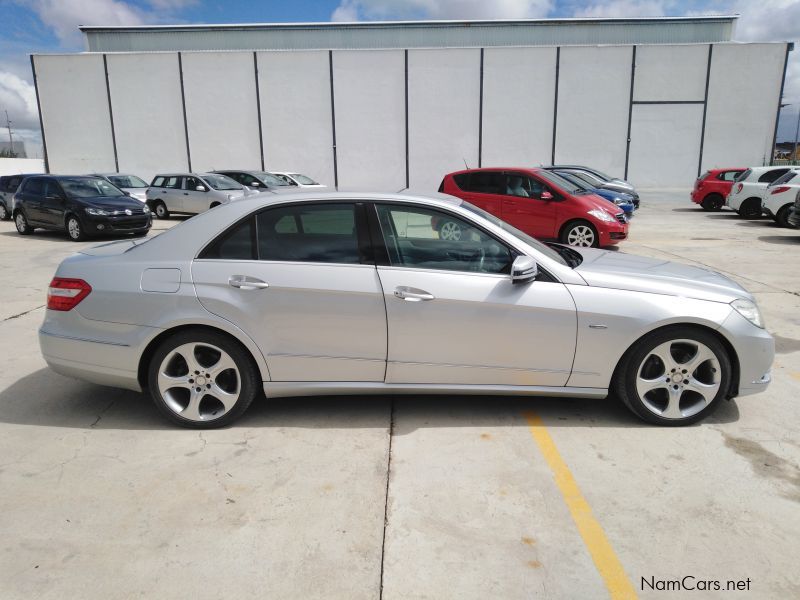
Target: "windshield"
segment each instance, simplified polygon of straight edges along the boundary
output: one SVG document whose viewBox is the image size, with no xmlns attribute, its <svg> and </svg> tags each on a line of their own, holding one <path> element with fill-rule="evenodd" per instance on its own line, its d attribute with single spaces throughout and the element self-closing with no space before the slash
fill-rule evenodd
<svg viewBox="0 0 800 600">
<path fill-rule="evenodd" d="M 290 184 L 271 173 L 265 172 L 254 172 L 253 174 L 257 177 L 269 187 L 285 187 L 290 185 Z"/>
<path fill-rule="evenodd" d="M 565 266 L 569 266 L 567 262 L 560 253 L 525 233 L 478 207 L 469 203 L 464 201 L 460 206 L 475 214 L 480 216 L 534 248 L 551 259 Z"/>
<path fill-rule="evenodd" d="M 224 175 L 212 174 L 204 174 L 202 177 L 211 187 L 217 190 L 241 190 L 242 186 L 232 179 Z"/>
<path fill-rule="evenodd" d="M 69 197 L 78 198 L 109 197 L 113 197 L 126 196 L 123 192 L 110 183 L 100 178 L 88 177 L 75 177 L 73 178 L 61 178 L 58 180 L 64 191 Z"/>
<path fill-rule="evenodd" d="M 786 183 L 790 181 L 797 175 L 797 171 L 789 171 L 769 185 L 769 187 L 774 187 Z"/>
<path fill-rule="evenodd" d="M 107 177 L 107 178 L 111 183 L 120 188 L 146 188 L 150 186 L 138 177 L 133 175 L 112 175 Z"/>
<path fill-rule="evenodd" d="M 584 192 L 584 188 L 579 186 L 555 173 L 545 170 L 539 170 L 537 174 L 562 190 L 570 194 L 578 194 Z"/>
<path fill-rule="evenodd" d="M 296 173 L 291 173 L 290 176 L 297 181 L 300 185 L 319 185 L 317 182 L 306 176 L 302 174 Z"/>
<path fill-rule="evenodd" d="M 561 171 L 554 172 L 560 177 L 568 181 L 579 188 L 585 192 L 589 192 L 593 191 L 593 187 L 589 186 L 587 182 L 581 179 L 572 173 Z"/>
</svg>

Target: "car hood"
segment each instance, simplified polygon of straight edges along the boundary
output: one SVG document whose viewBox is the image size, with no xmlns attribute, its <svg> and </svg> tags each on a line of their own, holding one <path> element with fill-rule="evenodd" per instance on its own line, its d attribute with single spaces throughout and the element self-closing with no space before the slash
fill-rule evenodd
<svg viewBox="0 0 800 600">
<path fill-rule="evenodd" d="M 740 297 L 754 300 L 752 295 L 735 282 L 721 274 L 705 268 L 623 253 L 593 249 L 573 248 L 583 256 L 583 261 L 575 270 L 591 286 L 677 296 L 728 303 Z"/>
<path fill-rule="evenodd" d="M 107 210 L 136 209 L 141 212 L 142 206 L 141 200 L 127 196 L 119 197 L 97 197 L 81 199 L 81 203 L 88 207 L 92 207 Z"/>
<path fill-rule="evenodd" d="M 123 192 L 128 192 L 131 197 L 144 201 L 146 197 L 146 193 L 148 188 L 121 188 Z"/>
<path fill-rule="evenodd" d="M 603 210 L 612 215 L 615 215 L 623 211 L 618 206 L 611 201 L 593 192 L 586 194 L 582 194 L 577 197 L 584 201 L 587 205 L 587 210 L 598 208 Z"/>
</svg>

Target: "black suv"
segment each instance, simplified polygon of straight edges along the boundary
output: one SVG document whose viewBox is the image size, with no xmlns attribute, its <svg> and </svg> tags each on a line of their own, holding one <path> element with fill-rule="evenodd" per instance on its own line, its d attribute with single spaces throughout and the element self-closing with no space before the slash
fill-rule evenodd
<svg viewBox="0 0 800 600">
<path fill-rule="evenodd" d="M 36 227 L 64 231 L 74 241 L 80 241 L 91 235 L 119 233 L 131 233 L 135 235 L 145 235 L 151 226 L 151 216 L 149 208 L 139 200 L 132 198 L 109 182 L 97 177 L 83 176 L 34 176 L 25 179 L 15 197 L 14 217 L 17 230 L 21 235 L 29 235 Z"/>
<path fill-rule="evenodd" d="M 0 220 L 10 220 L 13 213 L 13 197 L 22 181 L 27 177 L 40 174 L 14 174 L 0 177 Z"/>
<path fill-rule="evenodd" d="M 218 170 L 213 173 L 224 175 L 234 180 L 243 185 L 259 191 L 265 191 L 271 188 L 282 187 L 290 187 L 290 184 L 280 179 L 272 173 L 261 171 L 223 170 Z"/>
</svg>

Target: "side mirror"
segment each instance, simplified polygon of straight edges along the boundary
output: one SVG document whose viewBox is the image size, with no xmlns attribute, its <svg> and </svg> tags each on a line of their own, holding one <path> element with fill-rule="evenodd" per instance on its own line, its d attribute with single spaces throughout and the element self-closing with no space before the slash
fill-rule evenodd
<svg viewBox="0 0 800 600">
<path fill-rule="evenodd" d="M 128 191 L 122 190 L 124 195 L 129 196 L 131 196 L 131 193 Z"/>
<path fill-rule="evenodd" d="M 535 280 L 538 274 L 538 266 L 536 262 L 532 257 L 523 255 L 515 258 L 511 268 L 511 280 L 513 284 L 526 283 Z"/>
<path fill-rule="evenodd" d="M 261 186 L 261 183 L 257 181 L 252 181 L 250 185 L 252 187 L 257 187 Z"/>
<path fill-rule="evenodd" d="M 201 192 L 206 192 L 207 190 L 205 186 L 201 185 L 197 185 L 195 189 L 196 191 Z"/>
<path fill-rule="evenodd" d="M 548 201 L 552 201 L 554 198 L 551 192 L 550 192 L 546 190 L 541 193 L 540 198 L 541 200 Z"/>
</svg>

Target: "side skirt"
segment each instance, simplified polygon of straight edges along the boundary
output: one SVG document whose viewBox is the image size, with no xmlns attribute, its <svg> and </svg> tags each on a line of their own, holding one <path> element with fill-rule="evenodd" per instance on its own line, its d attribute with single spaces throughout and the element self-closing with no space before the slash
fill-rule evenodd
<svg viewBox="0 0 800 600">
<path fill-rule="evenodd" d="M 424 395 L 436 394 L 441 395 L 468 394 L 477 395 L 521 395 L 575 397 L 580 398 L 605 398 L 608 394 L 608 388 L 533 386 L 491 385 L 412 384 L 391 384 L 379 382 L 264 382 L 263 387 L 267 397 L 317 396 L 324 395 L 354 395 L 387 394 Z"/>
</svg>

